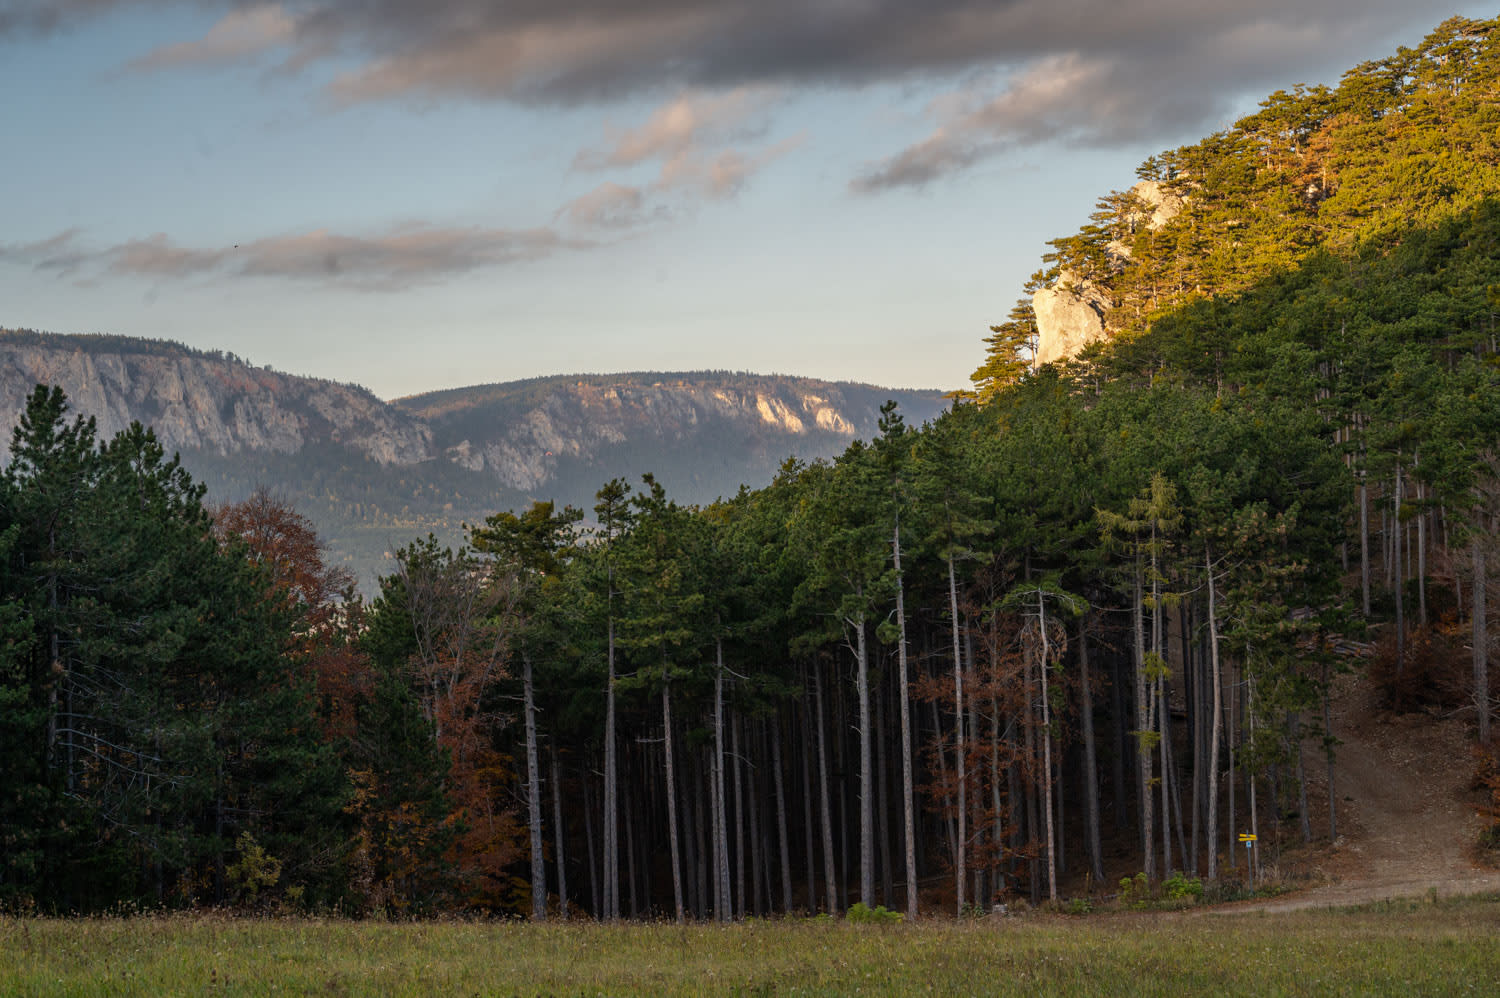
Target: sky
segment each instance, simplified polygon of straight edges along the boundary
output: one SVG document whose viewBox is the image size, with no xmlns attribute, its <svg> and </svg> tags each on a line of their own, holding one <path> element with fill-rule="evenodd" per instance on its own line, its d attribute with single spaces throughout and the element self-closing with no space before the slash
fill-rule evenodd
<svg viewBox="0 0 1500 998">
<path fill-rule="evenodd" d="M 981 360 L 988 325 L 1003 320 L 1052 239 L 1077 230 L 1102 194 L 1129 187 L 1142 160 L 1229 125 L 1277 88 L 1336 81 L 1346 68 L 1417 43 L 1447 15 L 1495 16 L 1479 3 L 1435 9 L 1405 0 L 283 0 L 0 0 L 0 327 L 167 338 L 291 372 L 362 384 L 385 399 L 443 388 L 573 372 L 727 369 L 862 381 L 891 387 L 960 388 Z"/>
</svg>

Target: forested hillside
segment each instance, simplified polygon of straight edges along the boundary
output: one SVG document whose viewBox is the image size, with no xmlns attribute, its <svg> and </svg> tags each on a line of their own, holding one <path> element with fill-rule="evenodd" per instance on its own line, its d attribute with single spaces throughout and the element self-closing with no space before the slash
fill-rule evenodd
<svg viewBox="0 0 1500 998">
<path fill-rule="evenodd" d="M 320 564 L 305 520 L 264 496 L 218 514 L 216 548 L 192 492 L 148 519 L 226 581 L 181 592 L 87 586 L 91 573 L 123 578 L 116 565 L 64 559 L 56 539 L 102 529 L 81 512 L 46 530 L 59 488 L 131 511 L 160 462 L 122 459 L 144 447 L 140 431 L 93 454 L 44 392 L 35 397 L 4 482 L 5 700 L 6 818 L 22 846 L 6 851 L 0 891 L 12 903 L 99 909 L 124 898 L 330 905 L 365 911 L 469 910 L 701 918 L 884 904 L 910 914 L 965 911 L 1004 898 L 1055 899 L 1141 872 L 1148 882 L 1197 877 L 1231 897 L 1244 877 L 1240 832 L 1256 833 L 1263 851 L 1337 836 L 1331 804 L 1308 798 L 1310 767 L 1326 767 L 1328 797 L 1338 795 L 1337 744 L 1328 731 L 1329 684 L 1342 670 L 1367 669 L 1392 708 L 1456 711 L 1473 722 L 1481 776 L 1495 788 L 1488 604 L 1500 500 L 1500 382 L 1494 324 L 1500 308 L 1500 188 L 1495 183 L 1500 51 L 1495 22 L 1448 21 L 1416 49 L 1351 70 L 1339 87 L 1279 94 L 1231 130 L 1142 167 L 1185 199 L 1176 219 L 1130 232 L 1131 206 L 1057 245 L 1053 264 L 1108 290 L 1110 336 L 1068 363 L 1033 369 L 1026 302 L 994 334 L 972 398 L 918 427 L 885 405 L 877 436 L 828 461 L 786 461 L 770 485 L 702 506 L 683 503 L 652 475 L 606 481 L 582 511 L 543 502 L 486 517 L 455 551 L 429 539 L 408 543 L 371 603 L 337 597 L 344 580 Z M 219 678 L 187 654 L 219 594 L 260 608 L 279 645 Z M 250 680 L 259 697 L 286 696 L 284 737 L 257 728 L 261 699 L 230 692 Z M 86 880 L 50 875 L 82 855 L 101 873 Z M 94 634 L 149 643 L 152 657 L 133 658 Z M 271 780 L 294 747 L 308 760 L 287 784 Z"/>
</svg>

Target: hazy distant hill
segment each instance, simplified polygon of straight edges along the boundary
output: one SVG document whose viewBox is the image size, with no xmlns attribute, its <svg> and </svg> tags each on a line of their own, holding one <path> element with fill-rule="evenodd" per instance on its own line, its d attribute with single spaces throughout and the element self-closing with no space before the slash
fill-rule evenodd
<svg viewBox="0 0 1500 998">
<path fill-rule="evenodd" d="M 337 558 L 355 570 L 368 590 L 389 551 L 429 531 L 456 543 L 463 524 L 540 497 L 589 508 L 596 488 L 614 476 L 637 482 L 642 472 L 654 472 L 678 501 L 699 503 L 767 482 L 788 455 L 808 459 L 837 455 L 851 440 L 875 434 L 879 405 L 894 397 L 910 423 L 920 424 L 944 407 L 942 394 L 791 377 L 718 372 L 562 376 L 442 391 L 386 403 L 358 386 L 259 369 L 230 354 L 160 341 L 111 336 L 69 336 L 0 329 L 0 450 L 5 450 L 25 397 L 38 382 L 60 385 L 78 412 L 96 416 L 105 437 L 136 420 L 152 426 L 218 500 L 238 499 L 262 484 L 279 491 L 316 522 Z"/>
</svg>

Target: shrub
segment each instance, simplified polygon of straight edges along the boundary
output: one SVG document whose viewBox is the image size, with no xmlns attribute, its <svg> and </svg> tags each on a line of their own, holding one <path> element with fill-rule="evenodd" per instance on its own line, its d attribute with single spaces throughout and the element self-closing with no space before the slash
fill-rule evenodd
<svg viewBox="0 0 1500 998">
<path fill-rule="evenodd" d="M 1204 891 L 1202 881 L 1198 878 L 1186 876 L 1180 872 L 1172 874 L 1162 885 L 1162 890 L 1165 897 L 1171 900 L 1181 900 L 1189 898 L 1196 900 L 1202 899 Z"/>
<path fill-rule="evenodd" d="M 858 902 L 849 908 L 846 917 L 849 922 L 860 924 L 883 924 L 901 922 L 904 916 L 898 912 L 891 911 L 882 905 L 877 905 L 873 910 L 862 902 Z"/>
</svg>

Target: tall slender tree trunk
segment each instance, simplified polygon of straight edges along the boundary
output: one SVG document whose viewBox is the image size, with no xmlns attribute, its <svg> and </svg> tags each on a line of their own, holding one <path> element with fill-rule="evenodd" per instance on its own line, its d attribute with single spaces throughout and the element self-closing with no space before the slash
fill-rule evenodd
<svg viewBox="0 0 1500 998">
<path fill-rule="evenodd" d="M 1135 689 L 1139 775 L 1140 830 L 1142 846 L 1144 871 L 1149 882 L 1156 883 L 1155 848 L 1153 816 L 1153 803 L 1151 795 L 1153 760 L 1149 738 L 1153 729 L 1151 718 L 1151 695 L 1148 690 L 1144 632 L 1144 617 L 1141 566 L 1138 560 L 1135 580 L 1132 613 L 1134 631 Z"/>
<path fill-rule="evenodd" d="M 746 853 L 745 844 L 746 812 L 742 780 L 742 761 L 739 717 L 736 711 L 730 722 L 731 754 L 730 764 L 734 797 L 734 808 L 733 823 L 735 831 L 734 840 L 735 864 L 735 883 L 732 910 L 737 918 L 743 918 L 746 912 Z"/>
<path fill-rule="evenodd" d="M 531 871 L 532 919 L 539 921 L 547 918 L 547 897 L 543 842 L 541 789 L 536 728 L 533 673 L 532 663 L 529 654 L 523 654 L 523 689 L 527 767 L 528 818 L 531 856 Z"/>
<path fill-rule="evenodd" d="M 803 793 L 802 824 L 804 833 L 805 859 L 804 873 L 806 905 L 806 913 L 811 914 L 817 911 L 815 829 L 817 825 L 813 802 L 814 798 L 810 758 L 813 754 L 812 747 L 815 743 L 807 705 L 806 688 L 806 675 L 804 671 L 804 697 L 799 712 L 802 724 L 802 750 L 797 753 L 801 762 L 802 789 Z"/>
<path fill-rule="evenodd" d="M 1049 901 L 1057 901 L 1057 867 L 1055 855 L 1056 838 L 1054 824 L 1052 782 L 1052 738 L 1048 679 L 1050 650 L 1046 627 L 1044 591 L 1038 588 L 1038 621 L 1040 636 L 1040 656 L 1039 666 L 1043 725 L 1042 729 L 1043 747 L 1043 780 L 1048 892 Z"/>
<path fill-rule="evenodd" d="M 1304 844 L 1310 844 L 1312 839 L 1311 826 L 1306 785 L 1305 763 L 1302 743 L 1300 711 L 1292 711 L 1290 719 L 1290 732 L 1295 754 L 1295 768 L 1298 787 L 1298 803 L 1301 833 Z"/>
<path fill-rule="evenodd" d="M 1490 703 L 1487 662 L 1488 657 L 1487 620 L 1487 571 L 1482 532 L 1476 525 L 1471 547 L 1473 565 L 1472 630 L 1473 654 L 1474 698 L 1477 711 L 1477 733 L 1480 744 L 1488 744 L 1490 737 Z"/>
<path fill-rule="evenodd" d="M 790 861 L 789 833 L 784 788 L 781 746 L 782 735 L 780 717 L 772 719 L 771 736 L 772 759 L 774 770 L 774 788 L 777 812 L 777 825 L 780 867 L 782 886 L 782 913 L 789 914 L 793 909 L 793 894 Z"/>
<path fill-rule="evenodd" d="M 1096 884 L 1104 883 L 1099 806 L 1099 789 L 1094 724 L 1093 697 L 1087 641 L 1087 615 L 1080 616 L 1079 633 L 1079 654 L 1081 674 L 1081 718 L 1084 743 L 1085 795 L 1087 830 L 1086 834 L 1091 876 Z"/>
<path fill-rule="evenodd" d="M 915 920 L 918 913 L 918 884 L 917 880 L 914 812 L 915 796 L 913 780 L 912 743 L 907 649 L 906 620 L 904 610 L 904 584 L 901 566 L 901 540 L 898 514 L 893 536 L 894 565 L 897 592 L 899 697 L 901 710 L 902 758 L 902 788 L 906 878 L 906 912 L 908 920 Z"/>
<path fill-rule="evenodd" d="M 606 700 L 603 847 L 604 920 L 616 921 L 620 916 L 619 893 L 618 816 L 618 769 L 616 725 L 615 621 L 611 609 L 608 623 L 607 646 L 607 691 Z M 611 602 L 613 594 L 613 576 L 611 567 L 608 580 Z"/>
<path fill-rule="evenodd" d="M 554 814 L 555 860 L 559 899 L 559 916 L 565 920 L 568 915 L 568 899 L 564 841 L 564 832 L 561 781 L 561 773 L 555 741 L 551 746 L 550 763 Z"/>
<path fill-rule="evenodd" d="M 597 852 L 595 846 L 594 832 L 592 816 L 593 812 L 593 803 L 586 774 L 583 781 L 584 799 L 585 843 L 588 860 L 588 868 L 590 876 L 590 885 L 595 917 L 601 917 L 603 910 L 603 893 Z"/>
<path fill-rule="evenodd" d="M 872 719 L 865 619 L 862 613 L 851 623 L 855 630 L 856 682 L 858 713 L 859 768 L 860 776 L 859 805 L 859 835 L 860 901 L 872 909 L 876 906 L 874 881 L 875 871 L 873 758 L 872 749 Z"/>
<path fill-rule="evenodd" d="M 966 906 L 965 889 L 967 862 L 967 768 L 965 729 L 965 710 L 963 680 L 963 656 L 961 651 L 959 615 L 956 586 L 956 575 L 953 557 L 950 551 L 947 560 L 953 651 L 955 751 L 958 823 L 955 863 L 956 902 L 958 915 L 962 916 Z"/>
<path fill-rule="evenodd" d="M 1217 857 L 1219 754 L 1222 725 L 1222 682 L 1219 637 L 1217 632 L 1216 589 L 1211 548 L 1205 544 L 1205 567 L 1208 586 L 1208 633 L 1210 645 L 1210 682 L 1212 693 L 1211 731 L 1209 735 L 1208 759 L 1207 826 L 1207 876 L 1211 881 L 1217 878 Z"/>
<path fill-rule="evenodd" d="M 730 920 L 732 912 L 729 894 L 729 857 L 726 807 L 725 802 L 725 752 L 724 699 L 723 695 L 724 673 L 722 650 L 722 639 L 716 638 L 715 647 L 716 654 L 714 723 L 715 735 L 712 779 L 717 790 L 713 814 L 713 842 L 715 898 L 714 906 L 719 922 Z"/>
<path fill-rule="evenodd" d="M 1361 581 L 1362 612 L 1365 619 L 1371 616 L 1371 564 L 1370 560 L 1368 484 L 1366 478 L 1367 472 L 1361 468 L 1359 489 Z"/>
<path fill-rule="evenodd" d="M 1401 518 L 1402 496 L 1402 476 L 1401 465 L 1398 459 L 1395 471 L 1392 519 L 1393 541 L 1392 545 L 1394 580 L 1396 647 L 1397 651 L 1396 678 L 1400 679 L 1404 670 L 1405 661 L 1404 574 L 1402 560 L 1402 539 Z"/>
<path fill-rule="evenodd" d="M 826 737 L 824 721 L 823 694 L 821 674 L 815 665 L 813 669 L 815 699 L 817 711 L 817 740 L 822 832 L 825 866 L 825 883 L 827 910 L 831 915 L 839 913 L 837 881 L 835 873 L 836 865 L 833 836 L 831 806 L 829 790 Z"/>
<path fill-rule="evenodd" d="M 675 919 L 680 924 L 685 921 L 685 913 L 678 829 L 677 802 L 675 780 L 670 683 L 664 680 L 662 698 L 664 738 L 663 742 L 669 831 L 669 847 L 673 889 Z"/>
</svg>

